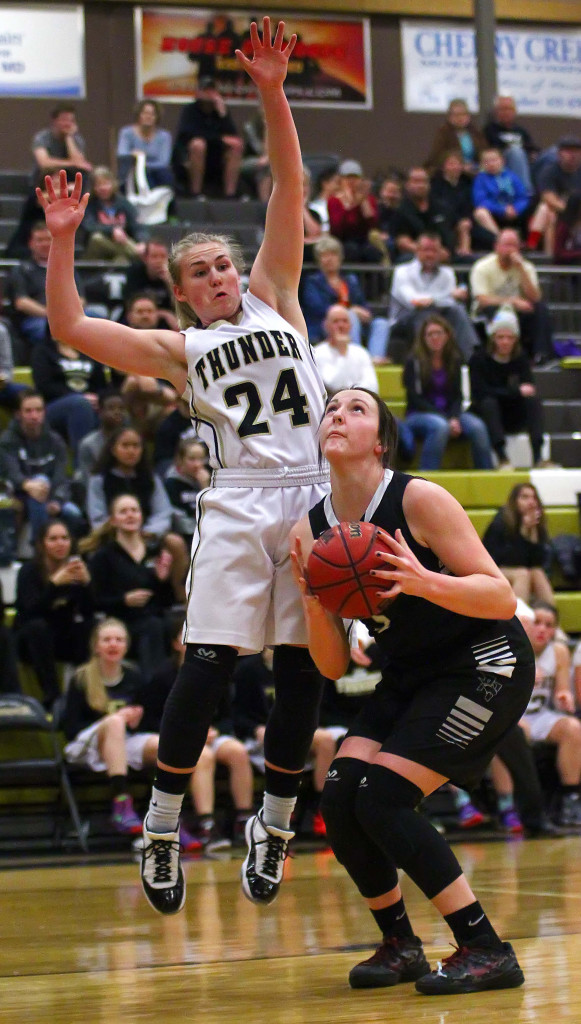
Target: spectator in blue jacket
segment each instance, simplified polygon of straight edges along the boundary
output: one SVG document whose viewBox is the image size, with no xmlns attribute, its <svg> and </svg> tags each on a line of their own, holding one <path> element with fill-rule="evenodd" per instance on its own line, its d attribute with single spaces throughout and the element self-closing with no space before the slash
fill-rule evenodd
<svg viewBox="0 0 581 1024">
<path fill-rule="evenodd" d="M 367 330 L 367 344 L 370 352 L 385 352 L 387 347 L 388 323 L 386 318 L 373 316 L 368 307 L 360 281 L 356 274 L 342 272 L 344 251 L 341 242 L 332 236 L 323 236 L 314 244 L 314 255 L 319 269 L 305 277 L 302 289 L 301 306 L 307 325 L 309 340 L 315 344 L 326 337 L 324 322 L 329 308 L 338 303 L 348 308 L 351 324 L 351 340 L 353 344 L 362 345 L 363 331 Z"/>
<path fill-rule="evenodd" d="M 530 204 L 530 196 L 524 183 L 516 174 L 505 166 L 503 157 L 499 149 L 491 148 L 484 151 L 482 155 L 482 169 L 476 176 L 473 183 L 474 219 L 476 223 L 490 232 L 496 237 L 503 227 L 512 227 L 524 231 L 526 228 Z"/>
</svg>

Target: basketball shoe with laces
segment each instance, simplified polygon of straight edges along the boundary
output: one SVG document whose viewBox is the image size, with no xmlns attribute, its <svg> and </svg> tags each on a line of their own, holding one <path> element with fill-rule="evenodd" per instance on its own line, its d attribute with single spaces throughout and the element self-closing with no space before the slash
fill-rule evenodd
<svg viewBox="0 0 581 1024">
<path fill-rule="evenodd" d="M 349 983 L 352 988 L 366 988 L 385 987 L 415 980 L 430 972 L 430 966 L 424 954 L 422 943 L 418 937 L 402 938 L 393 936 L 386 938 L 371 957 L 353 967 L 349 974 Z"/>
<path fill-rule="evenodd" d="M 289 841 L 294 837 L 294 832 L 281 829 L 264 823 L 261 812 L 246 821 L 245 836 L 248 847 L 248 853 L 241 867 L 242 888 L 245 896 L 252 902 L 268 905 L 276 899 L 283 875 L 284 864 L 287 854 Z"/>
<path fill-rule="evenodd" d="M 141 876 L 144 893 L 151 906 L 160 913 L 167 915 L 174 914 L 180 911 L 184 905 L 186 892 L 184 876 L 180 861 L 180 835 L 179 831 L 160 834 L 147 830 L 147 818 L 143 825 L 143 847 L 141 865 Z"/>
<path fill-rule="evenodd" d="M 501 950 L 494 946 L 484 937 L 480 937 L 455 950 L 453 954 L 438 963 L 437 970 L 425 975 L 416 981 L 416 990 L 422 994 L 431 995 L 465 993 L 517 987 L 523 984 L 524 976 L 512 947 L 509 942 L 503 942 Z"/>
</svg>

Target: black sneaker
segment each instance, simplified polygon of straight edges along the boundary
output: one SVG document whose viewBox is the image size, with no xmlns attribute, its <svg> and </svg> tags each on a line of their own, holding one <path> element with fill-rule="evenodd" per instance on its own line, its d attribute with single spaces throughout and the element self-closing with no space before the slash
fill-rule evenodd
<svg viewBox="0 0 581 1024">
<path fill-rule="evenodd" d="M 294 832 L 284 830 L 264 824 L 261 811 L 247 820 L 245 830 L 245 838 L 249 849 L 241 869 L 242 888 L 245 896 L 252 902 L 268 905 L 276 899 L 283 876 L 284 862 L 287 856 L 288 843 L 294 836 Z"/>
<path fill-rule="evenodd" d="M 213 820 L 208 819 L 201 824 L 200 831 L 200 837 L 204 851 L 208 853 L 229 849 L 232 844 L 229 838 L 220 833 Z"/>
<path fill-rule="evenodd" d="M 473 940 L 470 944 L 457 949 L 452 955 L 439 962 L 437 970 L 425 975 L 416 981 L 416 990 L 422 994 L 431 995 L 465 993 L 517 987 L 523 984 L 524 977 L 511 944 L 507 942 L 502 943 L 502 949 L 495 948 L 484 938 Z"/>
<path fill-rule="evenodd" d="M 558 826 L 564 829 L 572 829 L 576 830 L 581 828 L 581 799 L 578 793 L 569 793 L 563 796 L 557 822 Z"/>
<path fill-rule="evenodd" d="M 371 957 L 353 967 L 349 974 L 349 983 L 352 988 L 367 988 L 384 987 L 415 980 L 430 972 L 430 967 L 424 953 L 421 941 L 418 937 L 409 938 L 387 937 Z"/>
<path fill-rule="evenodd" d="M 141 877 L 144 893 L 151 906 L 158 912 L 166 915 L 175 914 L 183 908 L 185 901 L 185 881 L 180 861 L 180 836 L 179 831 L 161 834 L 148 831 L 145 820 L 143 827 L 143 846 L 141 864 Z"/>
</svg>

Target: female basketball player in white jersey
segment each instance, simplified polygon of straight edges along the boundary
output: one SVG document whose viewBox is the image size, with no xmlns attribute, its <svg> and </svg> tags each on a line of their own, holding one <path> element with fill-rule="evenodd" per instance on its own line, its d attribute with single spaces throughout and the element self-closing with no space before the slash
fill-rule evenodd
<svg viewBox="0 0 581 1024">
<path fill-rule="evenodd" d="M 351 969 L 351 987 L 380 987 L 413 980 L 424 995 L 520 986 L 524 978 L 510 944 L 502 942 L 476 899 L 449 844 L 415 808 L 422 798 L 449 780 L 468 787 L 482 776 L 499 742 L 516 723 L 527 704 L 534 681 L 534 657 L 523 628 L 514 616 L 516 601 L 508 583 L 483 546 L 463 507 L 439 485 L 388 468 L 396 437 L 393 418 L 377 394 L 358 388 L 338 392 L 328 403 L 320 432 L 321 451 L 331 466 L 331 490 L 297 526 L 294 560 L 309 630 L 311 653 L 324 676 L 341 677 L 349 660 L 349 646 L 342 620 L 326 612 L 317 598 L 307 593 L 302 559 L 307 558 L 316 537 L 340 521 L 369 521 L 382 529 L 390 552 L 377 558 L 377 589 L 387 602 L 374 617 L 364 621 L 384 656 L 382 679 L 358 713 L 328 773 L 321 804 L 329 843 L 365 898 L 384 939 L 374 956 Z M 408 919 L 396 870 L 402 867 L 444 917 L 458 942 L 458 950 L 433 974 Z"/>
<path fill-rule="evenodd" d="M 263 241 L 250 273 L 248 293 L 241 295 L 240 264 L 235 246 L 221 236 L 193 235 L 179 243 L 170 259 L 182 334 L 159 330 L 134 330 L 114 322 L 85 318 L 74 282 L 74 237 L 88 204 L 78 175 L 70 198 L 62 171 L 59 191 L 49 187 L 47 200 L 39 194 L 53 238 L 47 273 L 47 306 L 52 335 L 118 370 L 166 379 L 189 397 L 193 422 L 209 449 L 213 475 L 211 486 L 199 495 L 197 529 L 193 539 L 185 634 L 187 653 L 166 706 L 161 729 L 156 780 L 144 827 L 143 886 L 150 904 L 162 913 L 174 913 L 183 907 L 185 888 L 179 857 L 178 819 L 183 795 L 239 651 L 259 651 L 273 644 L 276 700 L 265 738 L 266 791 L 263 809 L 246 826 L 250 850 L 243 866 L 243 890 L 250 900 L 272 902 L 279 888 L 300 777 L 317 722 L 321 683 L 307 650 L 302 607 L 292 580 L 287 538 L 290 527 L 325 492 L 324 477 L 317 464 L 317 430 L 324 406 L 324 389 L 306 337 L 306 327 L 297 298 L 303 251 L 302 168 L 299 140 L 283 85 L 296 36 L 285 45 L 281 21 L 272 41 L 269 18 L 264 18 L 262 40 L 254 23 L 251 28 L 252 59 L 237 51 L 238 60 L 257 86 L 266 119 L 269 161 L 273 178 Z"/>
</svg>

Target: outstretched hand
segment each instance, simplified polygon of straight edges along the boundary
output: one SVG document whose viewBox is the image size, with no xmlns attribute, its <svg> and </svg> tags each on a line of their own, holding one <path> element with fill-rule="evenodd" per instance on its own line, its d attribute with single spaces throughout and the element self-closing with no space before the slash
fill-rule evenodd
<svg viewBox="0 0 581 1024">
<path fill-rule="evenodd" d="M 284 46 L 284 22 L 280 21 L 277 28 L 275 38 L 272 43 L 271 38 L 270 18 L 266 16 L 263 20 L 262 41 L 259 34 L 257 24 L 253 21 L 250 26 L 250 38 L 253 49 L 252 59 L 247 58 L 238 48 L 235 52 L 238 60 L 255 83 L 259 89 L 281 85 L 287 74 L 288 62 L 297 40 L 296 34 L 292 35 L 290 41 Z"/>
<path fill-rule="evenodd" d="M 59 187 L 56 191 L 51 177 L 46 176 L 45 181 L 46 193 L 36 187 L 36 196 L 45 213 L 46 224 L 53 238 L 62 237 L 75 233 L 82 221 L 84 216 L 89 197 L 89 193 L 82 194 L 82 175 L 77 172 L 72 192 L 69 194 L 66 170 L 60 170 L 59 175 Z"/>
</svg>

